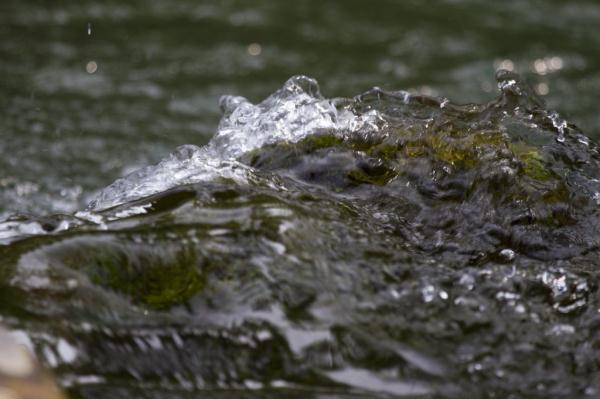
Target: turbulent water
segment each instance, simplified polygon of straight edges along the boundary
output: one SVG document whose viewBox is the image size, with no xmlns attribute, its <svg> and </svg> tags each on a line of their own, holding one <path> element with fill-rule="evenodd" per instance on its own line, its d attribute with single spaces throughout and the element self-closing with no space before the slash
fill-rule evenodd
<svg viewBox="0 0 600 399">
<path fill-rule="evenodd" d="M 221 97 L 223 116 L 216 134 L 206 147 L 184 145 L 159 163 L 121 178 L 100 192 L 84 211 L 41 218 L 14 216 L 0 224 L 0 314 L 5 325 L 21 333 L 73 398 L 242 398 L 351 398 L 366 397 L 465 398 L 572 398 L 600 396 L 600 270 L 600 154 L 596 143 L 550 109 L 514 74 L 501 70 L 497 76 L 500 93 L 496 100 L 480 105 L 457 105 L 443 98 L 374 89 L 350 99 L 323 97 L 315 80 L 298 75 L 258 105 L 236 96 Z"/>
</svg>

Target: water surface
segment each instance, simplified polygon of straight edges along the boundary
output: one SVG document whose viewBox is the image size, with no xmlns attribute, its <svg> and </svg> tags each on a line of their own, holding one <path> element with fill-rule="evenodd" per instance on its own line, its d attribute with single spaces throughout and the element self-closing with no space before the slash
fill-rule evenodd
<svg viewBox="0 0 600 399">
<path fill-rule="evenodd" d="M 0 7 L 2 117 L 0 135 L 0 314 L 3 324 L 24 338 L 71 398 L 305 397 L 548 398 L 596 397 L 600 391 L 598 355 L 600 188 L 599 121 L 595 112 L 600 56 L 594 31 L 600 8 L 592 2 L 507 2 L 495 5 L 472 1 L 421 3 L 381 1 L 365 10 L 363 2 L 196 2 L 63 3 L 52 7 L 43 2 L 5 2 Z"/>
<path fill-rule="evenodd" d="M 288 4 L 266 1 L 178 1 L 176 5 L 158 1 L 98 2 L 63 1 L 54 5 L 38 1 L 5 0 L 0 6 L 0 110 L 0 214 L 5 216 L 14 212 L 72 212 L 84 206 L 95 191 L 131 170 L 158 161 L 180 144 L 205 144 L 214 133 L 219 120 L 218 98 L 224 94 L 241 94 L 255 101 L 265 98 L 291 76 L 299 74 L 317 77 L 326 96 L 353 96 L 377 85 L 388 90 L 406 89 L 449 97 L 456 102 L 483 102 L 495 97 L 494 71 L 498 66 L 513 67 L 540 89 L 551 107 L 578 125 L 591 137 L 599 137 L 600 125 L 596 110 L 597 94 L 600 87 L 600 44 L 596 29 L 600 8 L 595 1 L 511 1 L 499 3 L 476 1 L 435 1 L 426 5 L 416 1 L 376 1 L 366 10 L 362 1 L 323 2 L 303 0 Z M 252 56 L 248 50 L 252 43 L 260 44 L 260 55 Z M 90 61 L 98 66 L 92 75 L 85 71 Z"/>
</svg>

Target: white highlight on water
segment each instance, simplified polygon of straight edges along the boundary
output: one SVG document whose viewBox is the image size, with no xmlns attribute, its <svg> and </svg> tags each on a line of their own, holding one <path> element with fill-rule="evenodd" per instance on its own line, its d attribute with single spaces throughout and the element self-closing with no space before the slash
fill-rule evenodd
<svg viewBox="0 0 600 399">
<path fill-rule="evenodd" d="M 58 341 L 56 348 L 59 355 L 61 359 L 64 363 L 72 363 L 76 359 L 78 354 L 77 349 L 65 340 L 61 338 Z"/>
<path fill-rule="evenodd" d="M 377 112 L 373 111 L 360 115 L 353 114 L 347 107 L 338 106 L 338 100 L 324 98 L 320 93 L 317 82 L 313 79 L 303 76 L 296 76 L 289 79 L 284 86 L 259 104 L 253 104 L 243 97 L 237 96 L 224 96 L 219 100 L 223 115 L 216 133 L 208 145 L 201 148 L 193 145 L 183 145 L 156 165 L 144 168 L 116 181 L 105 189 L 90 203 L 89 210 L 98 211 L 164 191 L 177 186 L 225 178 L 244 184 L 252 173 L 252 168 L 238 162 L 237 158 L 251 150 L 280 141 L 297 142 L 310 135 L 322 132 L 341 135 L 366 129 L 376 129 L 381 120 Z"/>
</svg>

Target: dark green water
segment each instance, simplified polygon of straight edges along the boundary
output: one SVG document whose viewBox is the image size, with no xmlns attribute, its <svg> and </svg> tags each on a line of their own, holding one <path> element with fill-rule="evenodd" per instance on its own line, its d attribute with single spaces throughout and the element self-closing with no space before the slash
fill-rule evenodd
<svg viewBox="0 0 600 399">
<path fill-rule="evenodd" d="M 596 32 L 600 9 L 596 1 L 516 1 L 492 2 L 470 1 L 435 1 L 426 5 L 416 1 L 373 1 L 367 8 L 362 1 L 300 1 L 288 2 L 258 1 L 178 1 L 174 4 L 157 1 L 63 1 L 57 2 L 6 0 L 0 3 L 0 108 L 3 114 L 0 123 L 0 214 L 23 212 L 73 211 L 85 205 L 92 193 L 126 172 L 158 160 L 183 143 L 203 144 L 213 135 L 220 117 L 217 102 L 222 94 L 240 94 L 257 101 L 271 93 L 292 75 L 304 74 L 318 79 L 326 96 L 353 96 L 375 86 L 390 89 L 410 89 L 440 94 L 458 102 L 480 102 L 495 97 L 494 69 L 503 60 L 511 60 L 516 70 L 524 74 L 533 84 L 546 83 L 548 104 L 594 137 L 600 136 L 600 120 L 597 116 L 597 93 L 600 87 L 600 39 Z M 562 69 L 543 75 L 534 72 L 535 61 L 554 57 L 562 59 Z M 259 57 L 248 55 L 249 44 L 258 42 L 263 48 Z M 91 75 L 85 72 L 89 61 L 97 62 L 97 72 Z"/>
<path fill-rule="evenodd" d="M 27 336 L 43 364 L 53 370 L 60 385 L 74 398 L 275 398 L 425 397 L 430 398 L 577 398 L 600 396 L 599 273 L 600 201 L 600 125 L 595 102 L 600 84 L 600 38 L 595 34 L 600 8 L 595 2 L 389 2 L 240 2 L 63 2 L 55 3 L 9 1 L 0 4 L 0 156 L 0 315 L 4 325 Z M 300 77 L 281 84 L 296 73 L 312 76 L 320 82 Z M 118 176 L 160 162 L 113 183 Z M 494 73 L 500 67 L 520 72 L 520 76 L 508 72 Z"/>
</svg>

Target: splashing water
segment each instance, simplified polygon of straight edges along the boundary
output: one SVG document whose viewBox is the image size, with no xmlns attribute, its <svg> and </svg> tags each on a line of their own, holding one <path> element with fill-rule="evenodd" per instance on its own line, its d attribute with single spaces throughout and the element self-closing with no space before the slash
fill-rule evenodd
<svg viewBox="0 0 600 399">
<path fill-rule="evenodd" d="M 219 125 L 216 135 L 206 147 L 202 148 L 191 145 L 186 145 L 179 148 L 169 157 L 157 165 L 136 172 L 106 188 L 90 205 L 89 209 L 97 211 L 166 190 L 175 186 L 212 180 L 219 177 L 233 179 L 240 183 L 245 181 L 249 172 L 245 166 L 236 161 L 238 157 L 251 150 L 280 141 L 296 142 L 310 135 L 325 131 L 334 134 L 359 131 L 366 126 L 377 128 L 378 114 L 375 112 L 357 116 L 345 109 L 336 109 L 336 101 L 322 98 L 316 80 L 303 76 L 297 76 L 288 80 L 283 87 L 258 105 L 253 105 L 244 98 L 236 96 L 223 96 L 219 102 L 224 115 Z"/>
<path fill-rule="evenodd" d="M 206 147 L 183 146 L 159 163 L 133 173 L 105 188 L 83 213 L 42 218 L 13 218 L 0 224 L 2 269 L 0 273 L 0 314 L 5 325 L 26 333 L 44 364 L 54 370 L 62 387 L 75 397 L 93 398 L 128 397 L 183 398 L 202 396 L 223 397 L 427 397 L 444 398 L 524 396 L 529 398 L 594 397 L 600 390 L 598 315 L 600 308 L 598 260 L 600 253 L 600 155 L 596 144 L 553 111 L 549 111 L 518 75 L 503 70 L 498 73 L 499 98 L 487 104 L 455 105 L 447 99 L 374 89 L 352 99 L 324 99 L 315 80 L 297 76 L 256 106 L 241 97 L 222 97 L 223 118 L 214 137 Z"/>
</svg>

